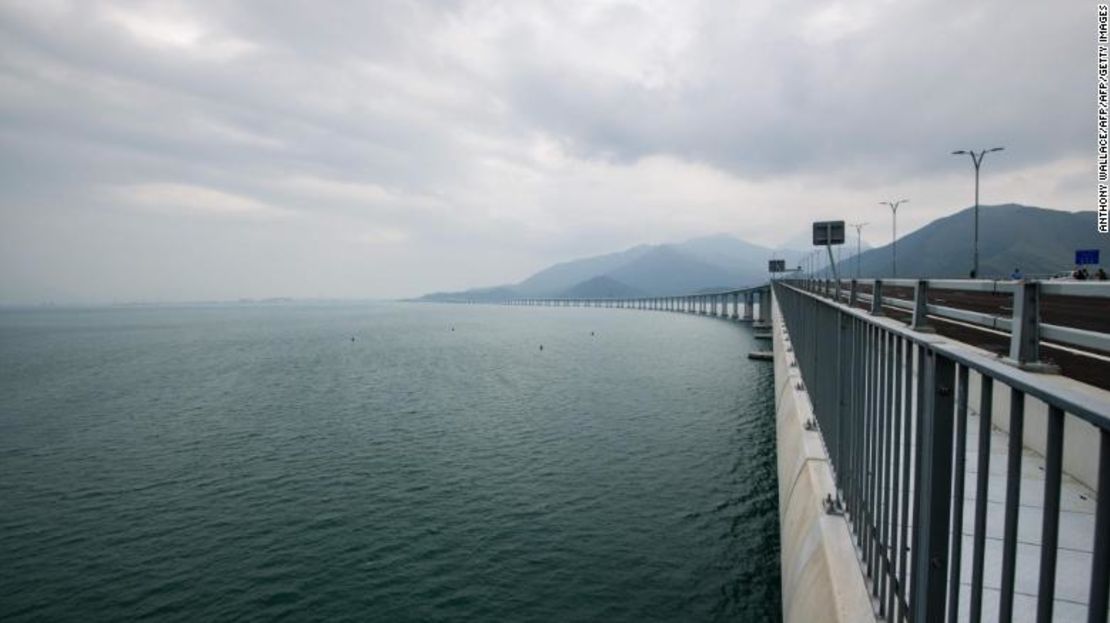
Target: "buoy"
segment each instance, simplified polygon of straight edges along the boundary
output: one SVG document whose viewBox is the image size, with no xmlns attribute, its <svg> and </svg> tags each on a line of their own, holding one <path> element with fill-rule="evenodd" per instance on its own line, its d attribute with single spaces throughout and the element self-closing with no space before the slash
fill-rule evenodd
<svg viewBox="0 0 1110 623">
<path fill-rule="evenodd" d="M 542 351 L 544 347 L 543 347 L 542 343 L 540 346 L 539 344 L 539 350 Z"/>
<path fill-rule="evenodd" d="M 355 337 L 352 336 L 350 339 L 351 342 L 354 342 L 355 341 Z"/>
</svg>

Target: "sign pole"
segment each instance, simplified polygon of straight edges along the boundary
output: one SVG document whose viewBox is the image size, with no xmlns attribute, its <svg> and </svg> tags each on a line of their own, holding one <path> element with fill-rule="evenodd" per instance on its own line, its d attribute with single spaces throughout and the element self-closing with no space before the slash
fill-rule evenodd
<svg viewBox="0 0 1110 623">
<path fill-rule="evenodd" d="M 839 289 L 839 279 L 837 267 L 831 251 L 831 244 L 825 244 L 830 264 L 834 278 L 837 284 L 837 288 Z"/>
</svg>

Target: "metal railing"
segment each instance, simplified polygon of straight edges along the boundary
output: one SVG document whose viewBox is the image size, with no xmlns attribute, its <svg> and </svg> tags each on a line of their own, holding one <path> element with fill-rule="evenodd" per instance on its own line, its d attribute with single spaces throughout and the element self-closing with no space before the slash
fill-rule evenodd
<svg viewBox="0 0 1110 623">
<path fill-rule="evenodd" d="M 881 315 L 887 311 L 900 311 L 911 315 L 910 326 L 919 330 L 928 326 L 930 318 L 950 320 L 985 329 L 1009 333 L 1010 339 L 1009 359 L 1016 364 L 1031 368 L 1040 367 L 1040 341 L 1047 340 L 1072 347 L 1110 353 L 1110 333 L 1041 322 L 1042 297 L 1066 296 L 1110 301 L 1110 282 L 1037 281 L 1033 280 L 1011 281 L 944 279 L 852 279 L 848 280 L 792 280 L 787 283 L 853 305 L 866 304 L 874 315 Z M 1012 296 L 1012 314 L 1004 315 L 987 313 L 928 302 L 931 294 L 939 291 L 981 293 Z M 900 288 L 912 292 L 909 298 L 894 297 L 887 292 L 892 288 Z M 1105 326 L 1110 331 L 1110 318 Z"/>
<path fill-rule="evenodd" d="M 1051 621 L 1055 602 L 1066 418 L 1086 422 L 1097 437 L 1097 491 L 1110 491 L 1110 402 L 1101 394 L 1055 376 L 1036 373 L 961 344 L 916 329 L 928 314 L 950 314 L 950 310 L 927 304 L 926 291 L 941 282 L 899 281 L 893 285 L 914 285 L 917 295 L 906 309 L 916 314 L 908 326 L 873 313 L 882 311 L 884 281 L 873 281 L 866 298 L 856 283 L 775 283 L 774 291 L 788 336 L 785 348 L 790 365 L 799 366 L 835 476 L 833 511 L 842 510 L 851 527 L 878 614 L 888 620 L 937 621 L 980 620 L 983 612 L 991 438 L 995 392 L 1008 390 L 1010 400 L 998 594 L 998 621 L 1013 619 L 1026 397 L 1036 398 L 1047 405 L 1043 500 L 1035 620 Z M 1110 495 L 1099 495 L 1096 502 L 1087 604 L 1087 621 L 1106 622 L 1110 568 Z M 969 451 L 976 457 L 970 573 L 962 573 L 965 487 Z M 1037 324 L 1027 325 L 1028 311 L 1014 305 L 1017 362 L 1035 362 Z M 977 447 L 968 449 L 969 389 L 977 386 L 979 399 Z M 1041 283 L 1032 294 L 1059 290 L 1082 297 L 1087 290 Z M 984 288 L 980 282 L 943 282 L 944 288 Z M 961 605 L 961 577 L 968 577 L 966 610 Z M 872 303 L 872 313 L 849 305 L 865 298 Z M 1005 287 L 1027 295 L 1029 287 L 1018 284 Z"/>
</svg>

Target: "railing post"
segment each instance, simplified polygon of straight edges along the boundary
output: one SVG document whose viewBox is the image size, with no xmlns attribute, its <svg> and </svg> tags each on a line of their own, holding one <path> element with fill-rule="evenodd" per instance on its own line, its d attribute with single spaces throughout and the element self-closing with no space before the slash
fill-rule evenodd
<svg viewBox="0 0 1110 623">
<path fill-rule="evenodd" d="M 928 287 L 928 282 L 922 279 L 917 281 L 914 290 L 914 309 L 910 328 L 919 331 L 930 331 L 927 321 Z"/>
<path fill-rule="evenodd" d="M 852 279 L 850 284 L 849 301 L 848 303 L 850 307 L 855 307 L 858 301 L 858 282 L 856 279 Z"/>
<path fill-rule="evenodd" d="M 912 588 L 913 621 L 944 621 L 946 609 L 949 544 L 949 528 L 952 488 L 952 458 L 955 363 L 929 349 L 926 353 L 926 362 L 923 379 L 919 378 L 924 384 L 925 403 L 918 413 L 922 432 L 918 453 L 917 465 L 920 472 L 920 487 L 915 491 L 917 519 L 914 529 Z"/>
<path fill-rule="evenodd" d="M 771 295 L 770 288 L 768 287 L 760 289 L 759 310 L 759 324 L 762 326 L 769 326 L 770 322 L 770 315 Z"/>
<path fill-rule="evenodd" d="M 1040 281 L 1019 281 L 1014 287 L 1009 362 L 1021 368 L 1042 371 L 1052 371 L 1054 367 L 1042 363 L 1039 358 L 1039 328 L 1040 320 L 1039 313 Z"/>
<path fill-rule="evenodd" d="M 871 315 L 876 316 L 883 316 L 882 303 L 882 279 L 875 279 L 873 284 L 872 295 Z"/>
</svg>

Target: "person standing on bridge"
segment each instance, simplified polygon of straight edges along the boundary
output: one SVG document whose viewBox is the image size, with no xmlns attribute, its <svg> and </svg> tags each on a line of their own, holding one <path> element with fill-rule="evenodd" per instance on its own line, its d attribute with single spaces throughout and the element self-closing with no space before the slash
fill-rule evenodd
<svg viewBox="0 0 1110 623">
<path fill-rule="evenodd" d="M 1019 281 L 1023 279 L 1023 275 L 1019 267 L 1016 267 L 1010 276 L 1011 280 Z"/>
</svg>

